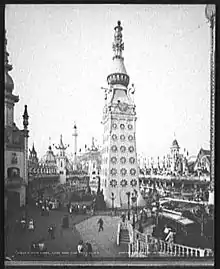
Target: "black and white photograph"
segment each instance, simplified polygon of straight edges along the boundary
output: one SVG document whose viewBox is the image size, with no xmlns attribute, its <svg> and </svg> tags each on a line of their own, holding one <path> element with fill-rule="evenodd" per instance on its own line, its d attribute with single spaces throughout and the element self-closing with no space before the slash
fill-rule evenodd
<svg viewBox="0 0 220 269">
<path fill-rule="evenodd" d="M 193 259 L 197 262 L 204 261 L 214 264 L 215 155 L 215 70 L 216 12 L 215 5 L 103 4 L 6 4 L 5 9 L 4 52 L 4 170 L 4 229 L 4 254 L 5 264 L 35 264 L 110 265 L 139 263 L 171 261 L 186 263 Z"/>
</svg>

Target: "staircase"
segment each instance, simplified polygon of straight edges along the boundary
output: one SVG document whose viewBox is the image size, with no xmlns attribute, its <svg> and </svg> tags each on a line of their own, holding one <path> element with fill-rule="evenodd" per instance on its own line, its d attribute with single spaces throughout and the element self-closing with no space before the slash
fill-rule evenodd
<svg viewBox="0 0 220 269">
<path fill-rule="evenodd" d="M 129 233 L 127 229 L 121 229 L 120 234 L 120 244 L 129 244 L 130 242 Z"/>
</svg>

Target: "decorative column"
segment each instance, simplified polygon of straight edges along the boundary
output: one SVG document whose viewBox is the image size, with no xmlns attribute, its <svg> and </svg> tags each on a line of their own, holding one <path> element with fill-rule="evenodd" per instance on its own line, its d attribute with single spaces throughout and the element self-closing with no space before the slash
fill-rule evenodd
<svg viewBox="0 0 220 269">
<path fill-rule="evenodd" d="M 211 45 L 210 56 L 210 76 L 211 102 L 211 135 L 210 144 L 211 164 L 210 183 L 209 202 L 210 204 L 214 204 L 214 182 L 215 178 L 214 175 L 214 171 L 215 165 L 214 167 L 215 159 L 215 151 L 214 153 L 215 147 L 215 29 L 215 22 L 216 12 L 215 5 L 211 4 L 207 5 L 206 4 L 205 14 L 207 19 L 210 24 Z"/>
<path fill-rule="evenodd" d="M 78 169 L 77 168 L 77 135 L 78 137 L 77 127 L 75 123 L 74 125 L 74 130 L 73 134 L 74 140 L 74 153 L 73 151 L 74 155 L 73 160 L 74 166 L 74 170 Z"/>
<path fill-rule="evenodd" d="M 23 178 L 24 176 L 24 182 L 27 187 L 28 183 L 28 139 L 29 135 L 28 126 L 29 122 L 28 121 L 29 117 L 27 111 L 27 105 L 25 105 L 23 117 L 23 121 L 24 131 L 23 129 L 24 137 L 24 169 L 24 173 Z M 26 189 L 24 192 L 25 197 L 24 202 L 23 206 L 25 203 L 26 205 Z M 21 202 L 23 203 L 22 200 Z"/>
<path fill-rule="evenodd" d="M 28 183 L 28 139 L 29 135 L 28 126 L 29 122 L 28 121 L 29 117 L 27 111 L 27 105 L 25 105 L 25 107 L 23 117 L 23 121 L 24 131 L 23 129 L 24 135 L 24 180 L 27 185 Z"/>
</svg>

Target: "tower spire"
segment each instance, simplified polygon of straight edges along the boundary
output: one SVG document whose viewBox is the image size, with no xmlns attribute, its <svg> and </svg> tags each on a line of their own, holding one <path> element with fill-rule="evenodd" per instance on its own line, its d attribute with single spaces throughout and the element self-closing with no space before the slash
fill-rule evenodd
<svg viewBox="0 0 220 269">
<path fill-rule="evenodd" d="M 124 65 L 124 59 L 122 56 L 122 52 L 124 49 L 124 44 L 122 38 L 122 31 L 123 29 L 120 21 L 118 21 L 117 26 L 114 28 L 115 32 L 114 34 L 113 49 L 114 54 L 113 59 L 113 63 L 112 70 L 110 74 L 107 78 L 107 81 L 110 86 L 117 85 L 121 85 L 127 88 L 127 87 L 129 83 L 129 77 L 127 74 L 126 69 Z"/>
<path fill-rule="evenodd" d="M 121 23 L 122 22 L 118 21 L 117 26 L 113 29 L 115 30 L 113 46 L 114 55 L 113 59 L 119 57 L 117 58 L 122 58 L 122 52 L 124 49 L 124 44 L 122 38 L 122 32 L 123 28 L 121 27 Z"/>
</svg>

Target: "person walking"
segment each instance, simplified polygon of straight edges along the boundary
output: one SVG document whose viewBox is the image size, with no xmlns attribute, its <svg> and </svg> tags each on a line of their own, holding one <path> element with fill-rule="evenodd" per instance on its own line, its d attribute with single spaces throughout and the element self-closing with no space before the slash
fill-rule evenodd
<svg viewBox="0 0 220 269">
<path fill-rule="evenodd" d="M 92 258 L 92 247 L 91 242 L 90 244 L 87 240 L 86 245 L 86 256 Z"/>
<path fill-rule="evenodd" d="M 124 212 L 123 212 L 121 216 L 123 224 L 125 222 L 126 216 Z"/>
<path fill-rule="evenodd" d="M 48 228 L 48 235 L 50 239 L 55 239 L 54 233 L 54 229 L 53 225 L 50 225 Z"/>
<path fill-rule="evenodd" d="M 46 215 L 49 216 L 49 205 L 47 205 L 46 208 Z"/>
<path fill-rule="evenodd" d="M 44 216 L 45 214 L 45 207 L 46 206 L 42 205 L 41 210 L 41 216 Z"/>
<path fill-rule="evenodd" d="M 32 220 L 31 218 L 28 224 L 28 230 L 30 231 L 34 231 L 35 227 L 33 218 Z"/>
<path fill-rule="evenodd" d="M 167 227 L 169 226 L 165 225 L 163 232 L 164 234 L 164 240 L 166 240 L 168 234 L 171 229 Z"/>
<path fill-rule="evenodd" d="M 84 251 L 83 246 L 83 242 L 84 241 L 80 240 L 77 246 L 77 255 L 78 257 L 82 257 L 83 255 L 83 249 Z"/>
<path fill-rule="evenodd" d="M 98 221 L 99 227 L 98 233 L 99 232 L 102 230 L 103 231 L 104 230 L 103 226 L 104 222 L 103 221 L 101 217 Z"/>
</svg>

